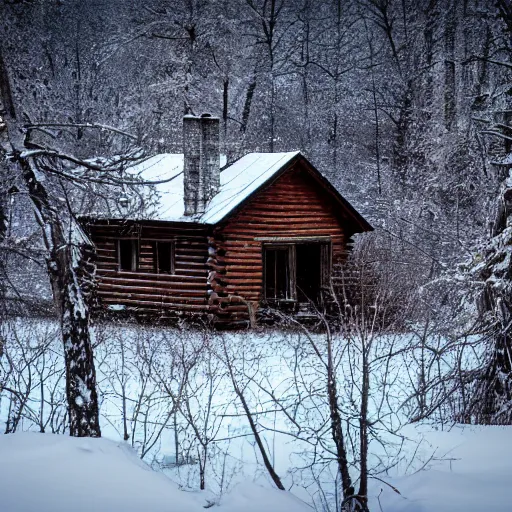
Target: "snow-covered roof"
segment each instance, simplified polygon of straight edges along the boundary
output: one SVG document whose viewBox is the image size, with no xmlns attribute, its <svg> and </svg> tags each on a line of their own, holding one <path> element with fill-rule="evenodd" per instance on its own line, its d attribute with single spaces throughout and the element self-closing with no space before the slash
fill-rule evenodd
<svg viewBox="0 0 512 512">
<path fill-rule="evenodd" d="M 204 214 L 197 216 L 184 216 L 183 154 L 161 154 L 150 158 L 129 169 L 128 173 L 147 182 L 153 182 L 158 196 L 157 206 L 144 214 L 143 218 L 154 220 L 189 222 L 209 224 L 216 224 L 224 218 L 254 192 L 276 174 L 300 152 L 296 151 L 283 153 L 249 153 L 221 171 L 220 176 L 220 187 L 218 192 L 209 203 Z M 225 162 L 225 157 L 221 158 L 221 167 Z"/>
</svg>

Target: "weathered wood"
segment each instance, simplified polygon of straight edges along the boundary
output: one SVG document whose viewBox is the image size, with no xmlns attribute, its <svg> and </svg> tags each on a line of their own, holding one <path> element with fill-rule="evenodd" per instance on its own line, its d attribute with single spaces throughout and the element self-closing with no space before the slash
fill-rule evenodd
<svg viewBox="0 0 512 512">
<path fill-rule="evenodd" d="M 98 295 L 101 305 L 119 304 L 150 314 L 165 315 L 172 312 L 214 313 L 220 326 L 246 326 L 263 299 L 264 285 L 263 246 L 269 243 L 292 243 L 320 242 L 329 243 L 330 253 L 323 253 L 323 262 L 331 257 L 333 267 L 340 266 L 346 255 L 345 213 L 335 206 L 329 195 L 301 164 L 297 164 L 278 179 L 256 194 L 223 223 L 214 227 L 191 223 L 170 223 L 150 221 L 140 223 L 116 221 L 92 221 L 88 228 L 97 247 L 98 267 Z M 139 266 L 136 272 L 119 271 L 116 241 L 120 236 L 135 237 L 139 240 Z M 154 240 L 172 240 L 174 244 L 174 274 L 155 274 L 154 255 Z"/>
<path fill-rule="evenodd" d="M 131 300 L 152 301 L 159 302 L 163 304 L 184 303 L 195 303 L 199 304 L 204 303 L 206 297 L 195 297 L 189 296 L 181 297 L 172 295 L 161 295 L 149 293 L 139 293 L 137 289 L 132 289 L 129 294 L 125 291 L 119 292 L 108 290 L 102 290 L 98 291 L 98 295 L 111 299 L 117 299 L 122 302 L 125 298 L 133 299 Z"/>
<path fill-rule="evenodd" d="M 113 295 L 115 293 L 121 293 L 127 296 L 134 294 L 146 294 L 158 296 L 174 296 L 197 297 L 206 297 L 206 293 L 205 290 L 184 288 L 176 289 L 171 289 L 164 287 L 163 288 L 142 286 L 111 284 L 103 283 L 100 294 L 109 295 Z"/>
<path fill-rule="evenodd" d="M 154 312 L 172 309 L 179 311 L 208 311 L 207 300 L 207 227 L 191 223 L 170 223 L 150 221 L 138 224 L 114 220 L 106 222 L 99 220 L 88 223 L 88 230 L 97 248 L 98 272 L 98 288 L 97 295 L 101 305 L 119 304 L 134 308 L 139 311 Z M 139 253 L 138 268 L 136 272 L 119 271 L 118 257 L 115 240 L 124 236 L 130 236 L 139 239 Z M 174 273 L 155 273 L 155 244 L 157 240 L 174 242 Z"/>
<path fill-rule="evenodd" d="M 345 236 L 342 216 L 334 214 L 329 200 L 317 183 L 298 167 L 290 170 L 268 188 L 258 193 L 235 215 L 227 222 L 215 229 L 210 244 L 217 252 L 223 250 L 224 254 L 217 254 L 208 260 L 212 274 L 210 280 L 216 293 L 228 297 L 236 294 L 241 299 L 239 304 L 218 304 L 218 297 L 210 301 L 213 307 L 217 307 L 220 324 L 226 325 L 249 318 L 249 304 L 260 304 L 263 298 L 263 277 L 264 271 L 262 257 L 264 244 L 274 242 L 293 242 L 330 241 L 332 265 L 342 262 L 345 252 Z"/>
</svg>

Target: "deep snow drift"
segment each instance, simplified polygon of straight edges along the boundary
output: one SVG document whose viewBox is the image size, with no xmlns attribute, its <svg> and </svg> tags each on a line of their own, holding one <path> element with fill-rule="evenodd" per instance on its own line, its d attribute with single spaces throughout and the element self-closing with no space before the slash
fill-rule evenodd
<svg viewBox="0 0 512 512">
<path fill-rule="evenodd" d="M 482 426 L 456 426 L 447 431 L 425 431 L 425 438 L 431 446 L 424 446 L 425 454 L 431 453 L 425 468 L 407 476 L 392 478 L 382 477 L 388 482 L 395 486 L 401 494 L 397 494 L 384 484 L 374 480 L 371 489 L 370 511 L 390 512 L 510 512 L 512 508 L 512 490 L 510 482 L 512 477 L 512 427 Z M 418 435 L 418 430 L 425 430 L 425 426 L 413 429 L 409 426 L 406 430 L 410 435 Z M 377 497 L 381 488 L 383 492 Z"/>
<path fill-rule="evenodd" d="M 122 442 L 115 442 L 105 439 L 72 438 L 68 436 L 32 433 L 18 433 L 0 436 L 0 511 L 5 512 L 144 512 L 203 512 L 208 499 L 206 493 L 182 491 L 169 479 L 161 473 L 155 472 L 139 459 L 133 449 Z M 231 494 L 224 496 L 216 510 L 227 512 L 245 511 L 250 512 L 306 512 L 312 510 L 289 493 L 261 487 L 251 483 L 245 483 L 234 488 Z"/>
<path fill-rule="evenodd" d="M 164 475 L 152 470 L 140 460 L 132 449 L 124 443 L 101 439 L 73 438 L 61 435 L 29 433 L 19 433 L 0 436 L 0 511 L 5 512 L 86 512 L 140 512 L 146 510 L 153 512 L 199 512 L 210 501 L 206 493 L 182 491 Z M 455 427 L 449 431 L 425 432 L 426 439 L 436 447 L 435 456 L 423 470 L 406 477 L 383 478 L 398 488 L 400 496 L 384 484 L 374 480 L 371 491 L 370 510 L 388 512 L 482 512 L 488 510 L 495 512 L 507 512 L 511 510 L 512 493 L 509 488 L 512 474 L 512 427 Z M 304 512 L 313 510 L 290 494 L 250 483 L 245 483 L 237 486 L 212 508 L 224 512 Z M 418 434 L 417 429 L 411 429 L 410 434 Z"/>
</svg>

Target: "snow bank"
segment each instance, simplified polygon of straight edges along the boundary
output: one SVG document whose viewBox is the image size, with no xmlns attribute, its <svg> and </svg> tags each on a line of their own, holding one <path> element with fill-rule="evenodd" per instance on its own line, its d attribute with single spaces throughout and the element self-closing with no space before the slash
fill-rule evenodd
<svg viewBox="0 0 512 512">
<path fill-rule="evenodd" d="M 435 449 L 435 456 L 426 468 L 409 476 L 383 479 L 395 486 L 401 492 L 400 496 L 384 484 L 375 480 L 371 492 L 374 496 L 370 503 L 370 510 L 382 510 L 386 512 L 486 512 L 510 512 L 512 508 L 512 491 L 510 485 L 512 474 L 512 427 L 455 427 L 448 431 L 425 432 L 425 438 Z M 380 498 L 376 497 L 382 488 Z"/>
<path fill-rule="evenodd" d="M 105 439 L 72 438 L 68 436 L 32 433 L 19 433 L 0 436 L 0 511 L 5 512 L 92 512 L 143 512 L 193 512 L 204 511 L 205 494 L 182 491 L 163 474 L 155 472 L 139 459 L 133 450 L 124 443 L 118 443 Z M 233 512 L 243 510 L 247 512 L 304 512 L 312 510 L 290 494 L 260 487 L 253 484 L 245 484 L 235 488 L 232 495 L 227 495 L 215 509 L 224 512 Z"/>
<path fill-rule="evenodd" d="M 312 512 L 313 509 L 306 505 L 292 494 L 275 489 L 264 488 L 255 484 L 246 482 L 238 485 L 220 501 L 220 510 L 234 512 L 244 512 L 248 511 L 253 512 L 292 512 L 296 511 L 305 512 Z"/>
</svg>

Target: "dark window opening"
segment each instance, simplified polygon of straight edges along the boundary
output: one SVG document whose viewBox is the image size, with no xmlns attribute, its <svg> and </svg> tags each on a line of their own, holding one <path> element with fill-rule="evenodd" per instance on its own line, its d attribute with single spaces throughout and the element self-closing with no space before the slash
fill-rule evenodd
<svg viewBox="0 0 512 512">
<path fill-rule="evenodd" d="M 124 271 L 137 271 L 137 259 L 138 261 L 137 252 L 137 241 L 128 239 L 119 240 L 118 248 L 119 270 Z"/>
<path fill-rule="evenodd" d="M 155 259 L 154 263 L 155 267 L 155 271 L 158 273 L 174 273 L 174 244 L 171 242 L 164 242 L 156 241 L 155 246 L 154 255 Z"/>
<path fill-rule="evenodd" d="M 300 243 L 294 243 L 290 242 L 277 247 L 273 246 L 264 247 L 264 284 L 265 298 L 270 301 L 289 300 L 295 300 L 300 303 L 313 303 L 319 306 L 323 301 L 322 292 L 328 285 L 330 278 L 330 244 L 322 242 Z"/>
<path fill-rule="evenodd" d="M 322 275 L 321 266 L 321 244 L 301 244 L 296 246 L 296 272 L 297 298 L 299 302 L 311 302 L 318 304 L 320 297 Z"/>
<path fill-rule="evenodd" d="M 265 295 L 268 300 L 285 300 L 291 298 L 290 275 L 290 261 L 289 248 L 269 248 L 265 250 Z"/>
</svg>

